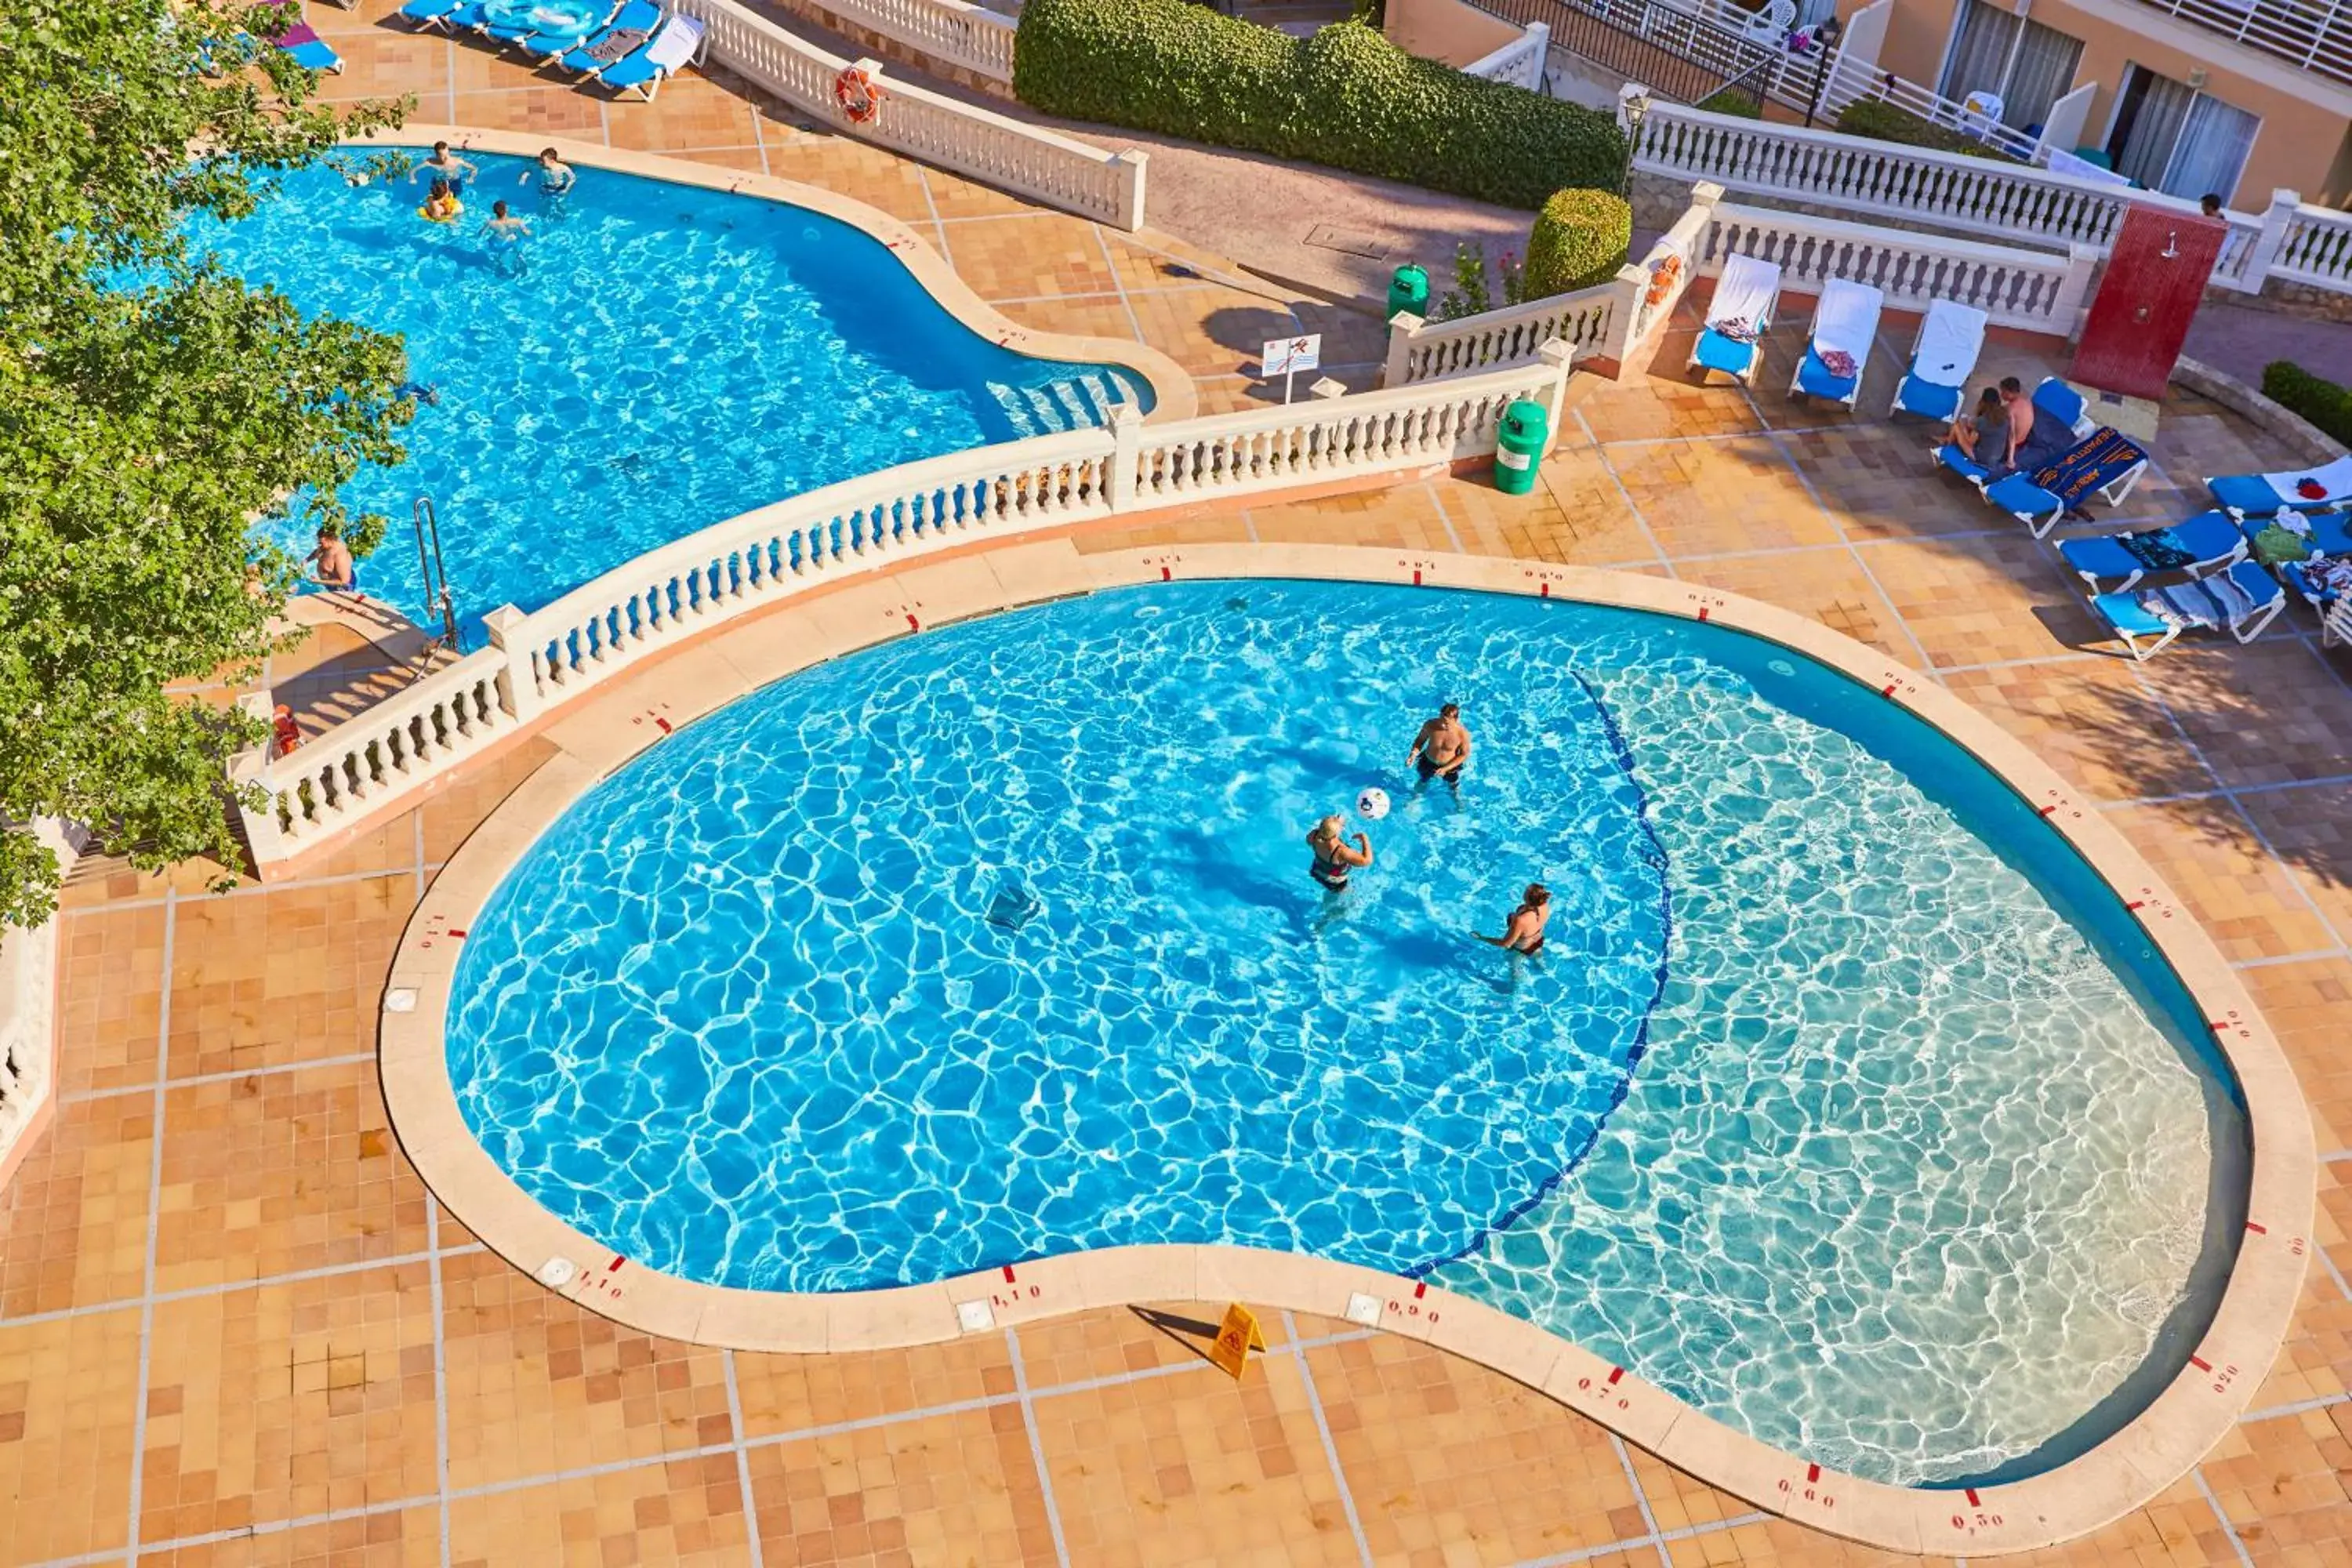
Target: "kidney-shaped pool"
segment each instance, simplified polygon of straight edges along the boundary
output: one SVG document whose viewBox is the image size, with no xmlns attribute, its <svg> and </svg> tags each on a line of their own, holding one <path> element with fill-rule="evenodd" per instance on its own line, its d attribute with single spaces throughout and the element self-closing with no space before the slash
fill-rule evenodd
<svg viewBox="0 0 2352 1568">
<path fill-rule="evenodd" d="M 1118 1243 L 1221 1242 L 1298 1250 L 1422 1276 L 1557 1331 L 1765 1441 L 1886 1482 L 1985 1481 L 2046 1468 L 2120 1426 L 2177 1371 L 2212 1314 L 2243 1221 L 2249 1143 L 2241 1103 L 2187 996 L 2106 886 L 2010 789 L 1942 734 L 1825 668 L 1743 634 L 1621 609 L 1360 585 L 1251 581 L 1121 591 L 990 617 L 809 668 L 688 728 L 595 787 L 522 858 L 471 929 L 450 1005 L 448 1066 L 465 1118 L 496 1161 L 553 1214 L 635 1260 L 700 1282 L 808 1293 L 876 1288 Z M 1395 804 L 1369 831 L 1376 860 L 1336 897 L 1307 879 L 1307 829 L 1377 784 Z M 1445 700 L 1461 703 L 1475 748 L 1458 789 L 1405 766 L 1416 725 Z M 1545 950 L 1527 959 L 1486 945 L 1532 879 L 1554 894 Z"/>
</svg>

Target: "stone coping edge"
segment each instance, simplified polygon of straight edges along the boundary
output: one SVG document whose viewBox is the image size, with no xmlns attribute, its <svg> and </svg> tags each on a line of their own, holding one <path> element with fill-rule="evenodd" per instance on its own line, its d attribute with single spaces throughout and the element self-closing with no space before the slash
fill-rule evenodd
<svg viewBox="0 0 2352 1568">
<path fill-rule="evenodd" d="M 447 141 L 456 151 L 530 158 L 551 145 L 569 163 L 772 201 L 813 211 L 862 230 L 883 245 L 950 315 L 971 332 L 1026 356 L 1055 361 L 1108 363 L 1130 371 L 1152 388 L 1155 403 L 1147 421 L 1178 421 L 1197 416 L 1197 392 L 1192 376 L 1171 355 L 1137 341 L 1034 331 L 1012 321 L 982 299 L 914 227 L 871 205 L 824 188 L 761 174 L 533 132 L 494 131 L 455 125 L 413 122 L 351 141 L 349 146 L 404 147 Z"/>
<path fill-rule="evenodd" d="M 2170 380 L 2237 413 L 2284 441 L 2304 463 L 2322 467 L 2345 454 L 2345 447 L 2315 426 L 2239 378 L 2194 359 L 2183 357 L 2176 362 Z"/>
<path fill-rule="evenodd" d="M 1037 538 L 846 581 L 835 592 L 730 624 L 636 677 L 618 680 L 545 731 L 556 750 L 459 847 L 417 905 L 394 959 L 380 1014 L 381 1084 L 405 1153 L 441 1202 L 493 1250 L 578 1304 L 646 1333 L 738 1349 L 814 1354 L 915 1346 L 1081 1310 L 1150 1302 L 1235 1300 L 1343 1320 L 1418 1338 L 1542 1392 L 1703 1481 L 1803 1525 L 1886 1550 L 1975 1557 L 2035 1549 L 2086 1533 L 2157 1499 L 2234 1427 L 2282 1346 L 2304 1278 L 2314 1215 L 2315 1154 L 2306 1103 L 2278 1042 L 2214 942 L 2113 825 L 2019 741 L 1933 680 L 1821 624 L 1753 599 L 1659 577 L 1494 558 L 1334 545 L 1209 544 L 1082 552 L 1068 535 Z M 1149 1245 L 1080 1252 L 914 1287 L 826 1295 L 743 1290 L 692 1283 L 618 1257 L 548 1213 L 490 1159 L 465 1124 L 446 1068 L 445 1024 L 466 931 L 533 841 L 597 782 L 681 725 L 796 670 L 908 632 L 905 606 L 919 602 L 927 627 L 1054 598 L 1161 580 L 1258 578 L 1351 581 L 1549 596 L 1704 620 L 1758 636 L 1830 666 L 1940 728 L 2030 800 L 2124 900 L 2203 1009 L 2243 1093 L 2253 1145 L 2247 1233 L 2213 1321 L 2181 1373 L 2132 1422 L 2081 1458 L 2024 1480 L 1963 1490 L 1903 1488 L 1847 1476 L 1752 1438 L 1549 1331 L 1430 1284 L 1313 1257 L 1222 1246 Z"/>
</svg>

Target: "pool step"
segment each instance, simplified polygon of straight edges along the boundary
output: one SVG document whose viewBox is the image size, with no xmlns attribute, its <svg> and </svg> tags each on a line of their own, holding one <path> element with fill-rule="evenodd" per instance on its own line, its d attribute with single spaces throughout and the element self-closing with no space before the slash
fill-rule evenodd
<svg viewBox="0 0 2352 1568">
<path fill-rule="evenodd" d="M 1108 421 L 1109 410 L 1117 403 L 1136 401 L 1126 378 L 1108 372 L 1092 371 L 1041 385 L 1014 386 L 991 382 L 988 388 L 1003 408 L 1017 437 L 1023 437 L 1100 426 Z"/>
</svg>

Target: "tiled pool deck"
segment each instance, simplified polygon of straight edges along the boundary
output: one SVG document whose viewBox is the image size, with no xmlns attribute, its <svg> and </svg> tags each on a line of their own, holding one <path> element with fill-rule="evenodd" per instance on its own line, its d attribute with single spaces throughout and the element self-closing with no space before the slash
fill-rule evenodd
<svg viewBox="0 0 2352 1568">
<path fill-rule="evenodd" d="M 0 1557 L 14 1563 L 1834 1563 L 1898 1561 L 1755 1515 L 1500 1376 L 1407 1340 L 1306 1319 L 1268 1324 L 1274 1350 L 1238 1390 L 1173 1336 L 1126 1311 L 1095 1312 L 921 1351 L 816 1357 L 722 1352 L 631 1333 L 551 1296 L 484 1251 L 425 1192 L 388 1132 L 373 1068 L 374 1007 L 400 930 L 438 865 L 550 749 L 533 740 L 284 884 L 208 898 L 194 868 L 167 881 L 100 872 L 68 891 L 61 1118 L 0 1205 Z M 2324 1162 L 2314 1262 L 2291 1341 L 2236 1433 L 2158 1502 L 2082 1542 L 2010 1561 L 2086 1563 L 2352 1563 L 2352 661 L 2321 655 L 2299 608 L 2251 647 L 2187 643 L 2138 668 L 2101 639 L 2049 549 L 1925 472 L 1916 432 L 1811 415 L 1778 396 L 1660 384 L 1582 387 L 1578 419 L 1532 497 L 1506 499 L 1474 479 L 1087 536 L 1088 546 L 1257 538 L 1505 554 L 1653 572 L 1742 592 L 1823 621 L 1945 680 L 2094 797 L 2211 931 L 2279 1031 L 2311 1101 Z M 311 11 L 352 64 L 338 91 L 418 91 L 420 117 L 630 142 L 824 184 L 928 223 L 980 292 L 1040 329 L 1134 336 L 1178 357 L 1214 409 L 1249 395 L 1241 369 L 1278 303 L 1165 270 L 1215 264 L 1193 247 L 1125 239 L 766 116 L 705 82 L 679 81 L 647 109 L 538 86 L 476 47 L 376 29 L 362 12 Z M 2170 407 L 2131 519 L 2185 516 L 2198 474 L 2284 460 L 2234 417 L 2187 398 Z M 1983 373 L 2038 372 L 2033 356 L 1995 347 Z M 1892 351 L 1874 361 L 1864 407 L 1885 405 Z"/>
</svg>

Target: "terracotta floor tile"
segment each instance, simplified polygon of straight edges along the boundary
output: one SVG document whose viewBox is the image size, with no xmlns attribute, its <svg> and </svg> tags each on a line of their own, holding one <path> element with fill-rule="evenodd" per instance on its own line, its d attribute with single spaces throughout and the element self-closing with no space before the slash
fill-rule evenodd
<svg viewBox="0 0 2352 1568">
<path fill-rule="evenodd" d="M 2143 666 L 2141 674 L 2225 784 L 2234 787 L 2352 775 L 2352 694 L 2324 665 L 2318 651 L 2284 637 L 2246 647 L 2176 644 Z"/>
<path fill-rule="evenodd" d="M 225 898 L 182 900 L 176 908 L 170 1073 L 173 1079 L 358 1054 L 374 1048 L 377 998 L 417 890 L 412 868 L 394 875 L 316 886 L 297 884 Z"/>
<path fill-rule="evenodd" d="M 1017 1405 L 938 1415 L 798 1442 L 761 1445 L 748 1453 L 753 1500 L 767 1562 L 799 1564 L 849 1563 L 1052 1564 L 1055 1558 L 1041 1487 Z"/>
<path fill-rule="evenodd" d="M 2038 546 L 2021 531 L 2017 535 L 1886 542 L 1860 547 L 1871 573 L 1937 668 L 2041 658 L 2090 646 L 2104 635 L 2078 595 L 2069 592 Z"/>
<path fill-rule="evenodd" d="M 1787 608 L 1870 645 L 1906 665 L 1917 666 L 1921 657 L 1857 552 L 1840 545 L 1750 556 L 1728 556 L 1679 563 L 1676 574 L 1686 580 L 1736 592 Z"/>
<path fill-rule="evenodd" d="M 390 1510 L 274 1532 L 141 1552 L 139 1568 L 436 1568 L 441 1560 L 438 1507 Z"/>
<path fill-rule="evenodd" d="M 22 1325 L 0 1323 L 0 1428 L 16 1435 L 0 1445 L 0 1559 L 16 1564 L 104 1551 L 126 1543 L 138 1385 L 140 1312 L 134 1309 Z"/>
<path fill-rule="evenodd" d="M 2284 956 L 2335 947 L 2325 926 L 2287 871 L 2264 851 L 2244 818 L 2226 800 L 2207 799 L 2120 808 L 2108 818 L 2128 837 L 2230 958 L 2236 960 Z"/>
<path fill-rule="evenodd" d="M 149 1194 L 152 1172 L 153 1094 L 142 1092 L 67 1101 L 0 1197 L 0 1320 L 139 1298 L 144 1279 Z"/>
<path fill-rule="evenodd" d="M 1841 542 L 1839 531 L 1771 440 L 1755 438 L 1716 441 L 1670 441 L 1607 447 L 1609 460 L 1633 505 L 1669 558 Z"/>
<path fill-rule="evenodd" d="M 58 1011 L 60 1091 L 71 1094 L 153 1083 L 161 1042 L 165 910 L 151 903 L 147 907 L 117 910 L 94 909 L 69 916 L 59 928 L 61 995 L 65 998 Z"/>
<path fill-rule="evenodd" d="M 2125 800 L 2210 791 L 2218 782 L 2194 753 L 2183 745 L 2166 711 L 2153 698 L 2128 660 L 2072 658 L 1952 672 L 1947 679 L 1951 690 L 2002 725 L 2073 784 L 2098 799 Z"/>
<path fill-rule="evenodd" d="M 450 1561 L 454 1568 L 503 1568 L 507 1564 L 599 1568 L 640 1563 L 679 1565 L 683 1568 L 735 1568 L 750 1560 L 740 1481 L 732 1455 L 637 1466 L 604 1474 L 454 1500 L 450 1509 Z"/>
</svg>

